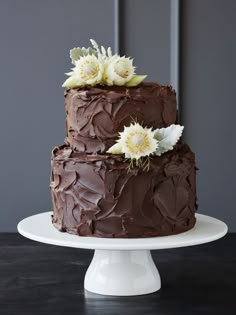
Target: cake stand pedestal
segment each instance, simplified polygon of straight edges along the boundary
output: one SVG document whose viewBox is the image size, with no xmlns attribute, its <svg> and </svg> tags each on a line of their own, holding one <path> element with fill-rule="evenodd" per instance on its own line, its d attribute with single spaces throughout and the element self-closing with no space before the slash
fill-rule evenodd
<svg viewBox="0 0 236 315">
<path fill-rule="evenodd" d="M 159 273 L 153 261 L 150 250 L 174 248 L 202 244 L 216 240 L 224 236 L 227 232 L 227 225 L 221 221 L 211 217 L 199 214 L 196 215 L 197 221 L 195 227 L 191 230 L 187 232 L 172 236 L 132 239 L 112 239 L 88 237 L 81 237 L 57 231 L 53 226 L 51 222 L 51 212 L 46 212 L 26 218 L 19 223 L 17 228 L 20 234 L 30 239 L 40 242 L 54 245 L 87 249 L 95 249 L 94 256 L 85 276 L 84 287 L 88 291 L 99 294 L 118 296 L 127 296 L 147 294 L 157 291 L 161 288 L 161 282 Z"/>
</svg>

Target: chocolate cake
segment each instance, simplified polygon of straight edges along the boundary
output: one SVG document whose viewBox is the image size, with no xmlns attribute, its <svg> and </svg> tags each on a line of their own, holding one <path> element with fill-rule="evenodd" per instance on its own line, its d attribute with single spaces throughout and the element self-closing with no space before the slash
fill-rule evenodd
<svg viewBox="0 0 236 315">
<path fill-rule="evenodd" d="M 159 131 L 155 133 L 156 148 L 161 148 L 161 143 L 160 135 L 164 134 L 164 141 L 169 127 L 177 123 L 176 92 L 169 86 L 165 86 L 155 83 L 140 83 L 135 86 L 109 86 L 98 84 L 94 86 L 86 84 L 80 87 L 69 87 L 65 93 L 66 129 L 67 133 L 64 145 L 55 147 L 52 153 L 52 160 L 51 189 L 53 205 L 53 211 L 52 222 L 59 231 L 66 232 L 82 236 L 129 238 L 149 237 L 170 235 L 184 232 L 192 228 L 195 224 L 196 200 L 196 175 L 195 156 L 188 145 L 178 141 L 178 136 L 173 143 L 173 134 L 166 142 L 170 147 L 161 151 L 156 150 L 154 154 L 147 154 L 148 162 L 148 168 L 141 158 L 133 158 L 124 151 L 118 153 L 112 150 L 122 137 L 122 131 L 135 126 L 151 134 L 153 129 Z M 140 139 L 135 136 L 132 145 L 140 145 Z"/>
<path fill-rule="evenodd" d="M 67 133 L 66 141 L 72 148 L 81 152 L 92 153 L 104 153 L 110 146 L 114 144 L 118 136 L 118 132 L 122 131 L 124 126 L 129 125 L 134 118 L 143 123 L 149 127 L 159 128 L 166 127 L 176 122 L 176 95 L 174 90 L 169 86 L 164 86 L 154 83 L 144 83 L 136 88 L 118 87 L 97 87 L 95 88 L 87 86 L 80 89 L 70 89 L 65 92 L 66 125 Z"/>
<path fill-rule="evenodd" d="M 51 186 L 54 209 L 53 223 L 59 230 L 83 236 L 116 237 L 142 237 L 168 235 L 183 232 L 193 227 L 195 223 L 194 211 L 196 207 L 195 178 L 195 166 L 194 155 L 186 144 L 179 144 L 175 149 L 160 157 L 154 159 L 149 173 L 136 168 L 127 173 L 127 164 L 118 158 L 114 158 L 108 155 L 90 155 L 73 151 L 69 146 L 56 147 L 53 152 L 52 169 L 53 169 Z"/>
</svg>

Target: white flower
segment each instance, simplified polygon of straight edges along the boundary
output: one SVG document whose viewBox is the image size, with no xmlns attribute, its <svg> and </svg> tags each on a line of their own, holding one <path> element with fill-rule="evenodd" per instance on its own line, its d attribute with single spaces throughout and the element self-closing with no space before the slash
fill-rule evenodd
<svg viewBox="0 0 236 315">
<path fill-rule="evenodd" d="M 76 88 L 87 85 L 91 85 L 94 86 L 98 84 L 111 86 L 114 85 L 131 87 L 139 85 L 146 77 L 146 75 L 135 75 L 135 68 L 133 65 L 133 60 L 124 56 L 122 58 L 118 55 L 113 55 L 110 46 L 106 50 L 104 46 L 99 47 L 99 45 L 92 39 L 90 39 L 93 48 L 89 47 L 88 48 L 82 47 L 76 47 L 70 50 L 70 58 L 75 66 L 72 70 L 72 72 L 66 73 L 70 77 L 64 82 L 62 86 L 68 88 Z"/>
<path fill-rule="evenodd" d="M 119 55 L 114 55 L 114 56 L 107 60 L 106 66 L 105 69 L 105 75 L 104 75 L 107 85 L 116 85 L 120 86 L 124 85 L 131 80 L 135 72 L 135 69 L 133 65 L 133 60 L 130 59 L 123 56 L 123 57 L 117 56 Z"/>
<path fill-rule="evenodd" d="M 182 134 L 184 127 L 179 125 L 176 125 L 172 124 L 172 125 L 166 128 L 163 128 L 154 130 L 155 136 L 158 142 L 158 146 L 156 151 L 155 154 L 156 155 L 160 156 L 162 154 L 168 151 L 173 149 L 173 147 L 178 141 Z"/>
<path fill-rule="evenodd" d="M 75 68 L 71 69 L 73 70 L 73 75 L 80 83 L 81 81 L 84 86 L 86 84 L 94 86 L 95 85 L 101 83 L 103 75 L 104 67 L 102 62 L 98 60 L 98 58 L 94 55 L 88 55 L 82 57 L 78 60 L 75 63 Z"/>
<path fill-rule="evenodd" d="M 111 147 L 107 152 L 114 154 L 120 154 L 124 153 L 126 158 L 139 160 L 142 157 L 148 156 L 152 154 L 157 150 L 158 146 L 158 141 L 154 137 L 154 131 L 150 128 L 143 127 L 137 123 L 133 123 L 128 127 L 124 127 L 124 131 L 120 133 L 120 137 L 116 144 Z"/>
</svg>

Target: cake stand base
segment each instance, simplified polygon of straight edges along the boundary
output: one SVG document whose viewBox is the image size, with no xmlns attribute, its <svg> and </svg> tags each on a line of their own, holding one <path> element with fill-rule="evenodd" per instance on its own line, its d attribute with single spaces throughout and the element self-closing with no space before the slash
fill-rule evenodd
<svg viewBox="0 0 236 315">
<path fill-rule="evenodd" d="M 21 221 L 18 225 L 18 229 L 19 233 L 28 238 L 37 241 L 53 245 L 89 249 L 95 249 L 95 254 L 85 276 L 84 287 L 88 291 L 99 294 L 118 296 L 128 296 L 146 294 L 154 292 L 161 288 L 161 282 L 159 273 L 153 261 L 150 250 L 173 248 L 202 244 L 216 240 L 224 236 L 227 232 L 227 225 L 221 221 L 211 217 L 199 214 L 196 215 L 197 220 L 194 228 L 186 232 L 180 234 L 168 236 L 147 238 L 131 239 L 83 237 L 60 232 L 51 224 L 51 212 L 45 212 L 27 218 Z"/>
<path fill-rule="evenodd" d="M 140 295 L 152 293 L 160 289 L 161 287 L 161 282 L 159 273 L 153 261 L 150 250 L 125 251 L 119 250 L 95 250 L 94 256 L 85 276 L 84 287 L 87 290 L 94 293 L 106 295 L 121 296 Z"/>
</svg>

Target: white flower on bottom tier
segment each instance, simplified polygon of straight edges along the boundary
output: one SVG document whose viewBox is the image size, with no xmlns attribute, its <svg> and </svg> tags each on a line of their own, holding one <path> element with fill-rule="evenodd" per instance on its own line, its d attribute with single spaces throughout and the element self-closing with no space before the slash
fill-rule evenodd
<svg viewBox="0 0 236 315">
<path fill-rule="evenodd" d="M 125 154 L 125 157 L 129 159 L 134 159 L 138 160 L 142 157 L 148 156 L 156 151 L 158 147 L 158 141 L 154 138 L 155 132 L 150 128 L 143 127 L 137 123 L 133 123 L 128 127 L 124 127 L 124 131 L 120 133 L 120 137 L 116 144 L 111 147 L 108 151 L 108 153 L 117 154 Z"/>
<path fill-rule="evenodd" d="M 116 144 L 111 147 L 107 152 L 113 154 L 125 154 L 126 158 L 133 160 L 133 159 L 138 160 L 143 157 L 146 157 L 151 155 L 155 155 L 159 156 L 164 153 L 168 151 L 173 149 L 175 144 L 177 143 L 182 134 L 184 127 L 179 125 L 172 125 L 168 127 L 154 130 L 151 128 L 143 127 L 137 123 L 133 123 L 128 127 L 124 127 L 124 131 L 120 133 L 120 136 Z"/>
</svg>

